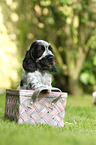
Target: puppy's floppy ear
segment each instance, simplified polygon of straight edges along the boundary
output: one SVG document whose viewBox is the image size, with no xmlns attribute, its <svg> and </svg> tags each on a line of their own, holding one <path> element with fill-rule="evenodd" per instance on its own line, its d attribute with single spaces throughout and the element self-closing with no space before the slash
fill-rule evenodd
<svg viewBox="0 0 96 145">
<path fill-rule="evenodd" d="M 23 67 L 25 70 L 25 71 L 29 72 L 33 72 L 38 69 L 36 67 L 35 59 L 34 55 L 35 47 L 36 42 L 32 42 L 34 43 L 32 44 L 29 51 L 27 51 L 25 57 L 23 61 Z"/>
</svg>

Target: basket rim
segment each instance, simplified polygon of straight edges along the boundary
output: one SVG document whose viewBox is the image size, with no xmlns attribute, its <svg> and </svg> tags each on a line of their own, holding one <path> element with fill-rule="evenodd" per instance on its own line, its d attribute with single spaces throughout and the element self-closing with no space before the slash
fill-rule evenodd
<svg viewBox="0 0 96 145">
<path fill-rule="evenodd" d="M 29 90 L 21 89 L 23 90 L 19 89 L 21 90 L 17 89 L 6 89 L 6 94 L 10 94 L 19 95 L 23 96 L 21 95 L 27 95 L 32 96 L 32 95 L 34 92 L 34 90 Z M 67 98 L 68 93 L 66 92 L 61 92 L 61 96 L 62 94 L 63 96 L 61 97 L 66 97 Z M 60 92 L 55 91 L 53 92 L 52 90 L 51 94 L 55 95 L 55 93 L 56 93 L 60 94 Z M 50 94 L 51 93 L 47 93 L 46 96 L 49 96 Z M 44 96 L 46 94 L 41 94 Z"/>
</svg>

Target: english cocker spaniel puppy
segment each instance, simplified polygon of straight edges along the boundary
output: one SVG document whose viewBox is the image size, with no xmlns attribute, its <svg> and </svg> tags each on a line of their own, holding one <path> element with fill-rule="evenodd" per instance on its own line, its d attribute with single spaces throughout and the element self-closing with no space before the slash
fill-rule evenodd
<svg viewBox="0 0 96 145">
<path fill-rule="evenodd" d="M 54 54 L 53 54 L 51 45 L 47 42 L 42 40 L 35 40 L 37 41 L 33 42 L 30 48 L 26 53 L 26 55 L 23 61 L 23 72 L 21 81 L 19 86 L 18 89 L 29 89 L 27 90 L 31 89 L 33 90 L 45 88 L 46 89 L 51 88 L 52 76 L 50 72 L 56 72 L 56 69 L 54 65 Z"/>
</svg>

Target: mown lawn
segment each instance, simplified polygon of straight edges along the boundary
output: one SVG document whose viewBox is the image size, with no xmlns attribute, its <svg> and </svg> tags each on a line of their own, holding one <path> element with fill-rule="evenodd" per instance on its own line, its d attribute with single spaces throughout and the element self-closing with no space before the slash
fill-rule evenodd
<svg viewBox="0 0 96 145">
<path fill-rule="evenodd" d="M 5 94 L 1 95 L 0 96 L 0 145 L 96 145 L 96 106 L 93 105 L 93 98 L 94 97 L 85 95 L 81 97 L 72 97 L 68 96 L 67 101 L 67 103 L 65 113 L 65 120 L 64 118 L 65 126 L 62 128 L 58 128 L 51 126 L 41 126 L 35 125 L 37 126 L 32 125 L 28 125 L 24 124 L 23 125 L 19 125 L 14 122 L 11 122 L 7 120 L 4 118 L 5 98 Z"/>
</svg>

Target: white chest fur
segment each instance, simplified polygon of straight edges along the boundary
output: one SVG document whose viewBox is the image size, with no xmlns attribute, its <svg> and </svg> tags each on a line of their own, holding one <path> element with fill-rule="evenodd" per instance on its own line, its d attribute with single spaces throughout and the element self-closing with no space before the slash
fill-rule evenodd
<svg viewBox="0 0 96 145">
<path fill-rule="evenodd" d="M 47 86 L 51 85 L 51 82 L 52 78 L 51 74 L 45 71 L 41 72 L 40 71 L 36 71 L 32 73 L 28 73 L 27 76 L 27 78 L 31 78 L 32 80 L 32 77 L 34 82 L 35 80 L 34 84 L 36 82 L 41 83 L 45 85 L 49 85 Z"/>
<path fill-rule="evenodd" d="M 46 71 L 42 71 L 42 72 L 38 70 L 34 72 L 31 72 L 29 73 L 24 70 L 23 69 L 23 74 L 22 78 L 23 82 L 24 82 L 22 87 L 19 88 L 24 89 L 28 88 L 29 84 L 31 84 L 31 88 L 34 90 L 42 87 L 51 87 L 52 77 L 52 75 Z"/>
</svg>

